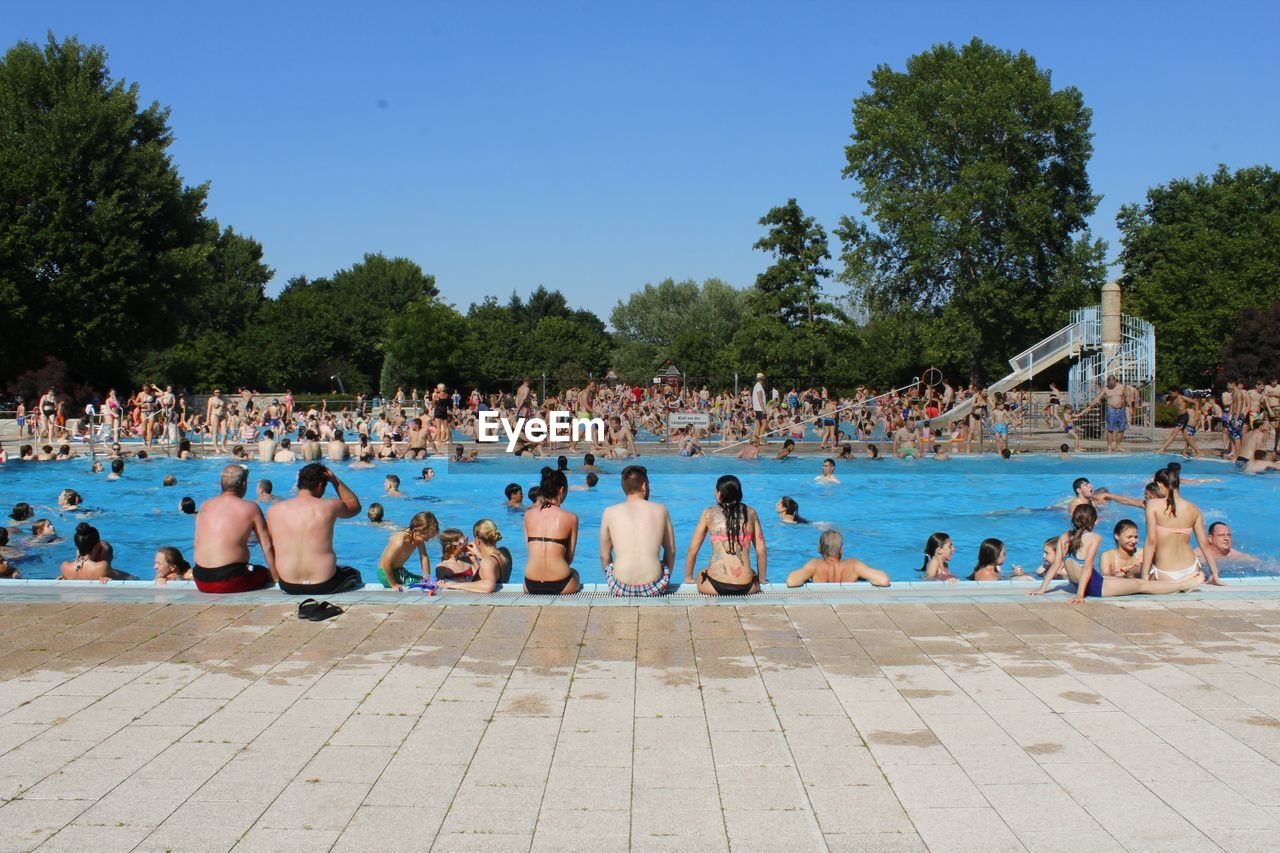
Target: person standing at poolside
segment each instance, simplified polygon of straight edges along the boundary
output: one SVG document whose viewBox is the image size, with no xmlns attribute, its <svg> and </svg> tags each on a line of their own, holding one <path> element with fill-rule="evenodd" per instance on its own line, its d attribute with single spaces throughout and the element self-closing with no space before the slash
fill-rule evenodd
<svg viewBox="0 0 1280 853">
<path fill-rule="evenodd" d="M 220 394 L 220 389 L 214 388 L 211 395 L 206 404 L 206 421 L 209 434 L 213 442 L 215 452 L 227 450 L 225 443 L 225 422 L 224 418 L 225 402 Z"/>
<path fill-rule="evenodd" d="M 246 500 L 248 470 L 242 465 L 228 465 L 221 472 L 221 495 L 204 502 L 197 513 L 193 556 L 195 564 L 193 576 L 199 590 L 210 593 L 230 593 L 257 590 L 271 585 L 277 581 L 273 542 L 261 509 L 256 503 Z M 267 565 L 250 565 L 249 535 L 257 536 Z"/>
<path fill-rule="evenodd" d="M 1197 425 L 1191 422 L 1192 412 L 1188 409 L 1195 406 L 1195 401 L 1176 389 L 1171 389 L 1165 400 L 1173 405 L 1176 417 L 1175 427 L 1171 430 L 1166 440 L 1157 452 L 1164 453 L 1178 436 L 1182 436 L 1184 443 L 1184 452 L 1193 457 L 1201 455 L 1199 449 L 1194 440 L 1197 429 Z"/>
<path fill-rule="evenodd" d="M 267 525 L 276 544 L 276 566 L 281 590 L 292 595 L 329 595 L 361 588 L 364 583 L 358 570 L 348 566 L 339 566 L 333 547 L 333 533 L 336 520 L 351 518 L 359 514 L 362 506 L 358 498 L 331 470 L 321 463 L 311 463 L 299 470 L 297 482 L 298 493 L 295 497 L 275 503 L 267 513 Z M 323 499 L 328 484 L 333 484 L 337 499 Z"/>
<path fill-rule="evenodd" d="M 40 419 L 39 436 L 47 436 L 48 443 L 52 444 L 54 440 L 54 432 L 56 424 L 56 416 L 58 405 L 54 388 L 50 387 L 39 399 L 38 408 Z"/>
<path fill-rule="evenodd" d="M 621 473 L 621 486 L 626 500 L 606 508 L 601 516 L 600 539 L 600 559 L 606 582 L 613 595 L 620 597 L 649 597 L 662 594 L 667 588 L 675 561 L 675 547 L 673 527 L 665 505 L 649 501 L 650 485 L 646 469 L 641 466 L 628 466 Z"/>
<path fill-rule="evenodd" d="M 1108 452 L 1122 452 L 1124 435 L 1128 428 L 1128 422 L 1126 412 L 1127 400 L 1125 386 L 1118 381 L 1114 375 L 1107 378 L 1106 386 L 1088 406 L 1078 414 L 1079 418 L 1104 400 L 1106 443 Z"/>
<path fill-rule="evenodd" d="M 753 437 L 762 438 L 765 428 L 766 394 L 763 382 L 766 376 L 762 371 L 756 374 L 756 381 L 751 394 L 751 403 L 754 420 Z"/>
</svg>

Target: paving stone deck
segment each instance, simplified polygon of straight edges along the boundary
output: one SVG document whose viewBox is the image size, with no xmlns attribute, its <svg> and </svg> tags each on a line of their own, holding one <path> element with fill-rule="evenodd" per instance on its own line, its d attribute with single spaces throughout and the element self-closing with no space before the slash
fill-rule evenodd
<svg viewBox="0 0 1280 853">
<path fill-rule="evenodd" d="M 412 606 L 391 599 L 353 604 L 338 618 L 319 624 L 297 620 L 291 601 L 224 603 L 49 601 L 0 603 L 0 850 L 882 850 L 1275 850 L 1280 827 L 1280 599 L 1204 595 L 1083 605 L 1028 599 L 761 606 L 564 607 Z"/>
</svg>

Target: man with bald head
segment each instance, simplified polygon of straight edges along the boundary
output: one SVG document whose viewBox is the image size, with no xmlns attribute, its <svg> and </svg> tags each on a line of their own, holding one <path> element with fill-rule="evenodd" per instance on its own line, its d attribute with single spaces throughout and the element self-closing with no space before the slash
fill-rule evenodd
<svg viewBox="0 0 1280 853">
<path fill-rule="evenodd" d="M 234 464 L 224 467 L 221 476 L 221 494 L 205 502 L 197 512 L 194 548 L 194 580 L 201 591 L 211 593 L 233 593 L 260 589 L 277 583 L 274 548 L 262 511 L 256 503 L 246 500 L 248 468 Z M 250 565 L 249 537 L 255 534 L 264 554 L 266 565 Z"/>
</svg>

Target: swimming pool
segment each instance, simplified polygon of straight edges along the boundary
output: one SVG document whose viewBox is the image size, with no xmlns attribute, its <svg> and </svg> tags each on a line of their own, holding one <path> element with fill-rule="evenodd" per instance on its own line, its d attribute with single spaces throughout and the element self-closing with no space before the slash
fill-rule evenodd
<svg viewBox="0 0 1280 853">
<path fill-rule="evenodd" d="M 645 456 L 639 461 L 649 468 L 653 499 L 665 503 L 672 512 L 677 541 L 677 572 L 683 572 L 684 553 L 701 509 L 713 502 L 714 480 L 728 472 L 742 478 L 746 501 L 760 512 L 768 545 L 769 578 L 776 583 L 816 553 L 818 534 L 828 525 L 846 536 L 845 552 L 887 572 L 894 581 L 918 580 L 925 539 L 936 530 L 951 534 L 959 550 L 951 569 L 963 577 L 972 570 L 979 542 L 990 536 L 1007 542 L 1006 572 L 1016 563 L 1029 572 L 1039 565 L 1042 541 L 1069 528 L 1062 505 L 1078 475 L 1118 493 L 1138 497 L 1154 470 L 1177 456 L 1086 454 L 1063 460 L 1049 454 L 1003 461 L 993 456 L 955 457 L 947 461 L 854 460 L 838 463 L 839 486 L 814 483 L 820 461 L 813 457 L 783 461 Z M 17 564 L 25 578 L 56 578 L 60 561 L 75 556 L 70 534 L 83 516 L 116 548 L 115 566 L 150 581 L 155 548 L 173 544 L 190 560 L 194 518 L 177 512 L 181 497 L 191 495 L 198 503 L 215 494 L 224 458 L 180 462 L 161 458 L 139 462 L 129 458 L 123 478 L 114 482 L 89 472 L 89 461 L 0 465 L 0 505 L 5 513 L 18 500 L 34 505 L 37 517 L 52 519 L 63 542 L 30 544 L 30 520 L 19 527 L 10 519 L 11 544 L 28 552 Z M 511 482 L 533 487 L 546 460 L 503 456 L 455 466 L 440 460 L 386 463 L 364 469 L 336 466 L 367 507 L 373 500 L 384 504 L 387 521 L 403 526 L 414 512 L 430 510 L 444 527 L 457 527 L 469 534 L 475 520 L 494 518 L 515 558 L 514 578 L 520 575 L 525 555 L 520 513 L 505 508 L 502 489 Z M 1242 475 L 1217 460 L 1183 460 L 1183 479 L 1220 478 L 1222 482 L 1184 485 L 1183 495 L 1199 504 L 1208 521 L 1229 521 L 1238 547 L 1261 558 L 1258 563 L 1227 565 L 1222 575 L 1280 574 L 1280 538 L 1273 522 L 1280 475 Z M 622 498 L 616 475 L 626 463 L 605 461 L 595 490 L 570 492 L 565 508 L 580 515 L 581 529 L 575 566 L 586 582 L 603 582 L 598 556 L 599 517 L 604 507 Z M 334 538 L 340 561 L 360 568 L 367 581 L 376 583 L 375 563 L 393 527 L 372 525 L 363 514 L 339 524 Z M 300 464 L 250 463 L 250 496 L 260 478 L 272 479 L 277 496 L 289 496 Z M 1097 524 L 1106 548 L 1111 546 L 1111 529 L 1122 517 L 1142 521 L 1137 509 L 1108 505 Z M 772 508 L 783 494 L 796 499 L 808 524 L 780 524 Z M 58 492 L 67 486 L 79 490 L 90 513 L 63 513 L 56 510 Z M 401 477 L 404 498 L 383 498 L 383 478 L 391 472 Z M 418 477 L 424 464 L 433 466 L 437 478 L 427 483 Z M 179 479 L 177 487 L 162 487 L 162 479 L 171 472 Z M 570 485 L 582 485 L 585 476 L 571 469 Z M 439 559 L 438 542 L 427 546 L 433 563 Z M 705 564 L 710 546 L 704 543 L 699 565 Z"/>
</svg>

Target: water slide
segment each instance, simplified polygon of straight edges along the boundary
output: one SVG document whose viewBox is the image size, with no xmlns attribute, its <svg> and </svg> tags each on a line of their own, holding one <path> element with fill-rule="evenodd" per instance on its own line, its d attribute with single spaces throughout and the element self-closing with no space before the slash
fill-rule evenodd
<svg viewBox="0 0 1280 853">
<path fill-rule="evenodd" d="M 1079 354 L 1085 345 L 1087 336 L 1095 332 L 1093 324 L 1086 322 L 1074 322 L 1052 334 L 1009 360 L 1011 373 L 988 386 L 990 392 L 1001 392 L 1010 390 L 1067 357 Z M 931 428 L 944 425 L 968 415 L 974 404 L 974 398 L 970 397 L 929 421 Z"/>
</svg>

